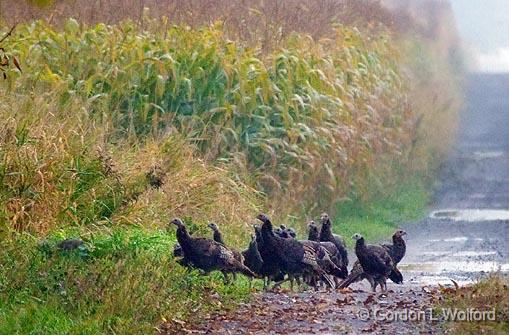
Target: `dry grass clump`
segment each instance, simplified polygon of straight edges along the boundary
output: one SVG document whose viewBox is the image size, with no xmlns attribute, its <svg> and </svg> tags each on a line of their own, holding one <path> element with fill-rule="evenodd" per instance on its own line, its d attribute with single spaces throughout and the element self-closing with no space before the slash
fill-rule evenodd
<svg viewBox="0 0 509 335">
<path fill-rule="evenodd" d="M 490 311 L 495 308 L 495 317 L 496 321 L 456 321 L 447 323 L 447 334 L 506 334 L 509 330 L 509 279 L 505 276 L 501 274 L 496 274 L 471 286 L 463 287 L 456 289 L 445 289 L 445 299 L 441 307 L 466 311 L 470 309 L 476 311 Z"/>
<path fill-rule="evenodd" d="M 115 180 L 107 176 L 94 152 L 94 146 L 100 139 L 102 131 L 93 123 L 88 121 L 87 115 L 77 108 L 72 115 L 65 111 L 61 113 L 54 109 L 55 97 L 50 94 L 38 95 L 21 95 L 2 92 L 0 100 L 1 105 L 0 118 L 5 121 L 0 132 L 0 214 L 4 233 L 12 230 L 20 232 L 24 231 L 44 234 L 62 222 L 71 223 L 90 223 L 101 217 L 109 217 L 109 212 L 119 205 L 121 197 L 121 190 Z"/>
<path fill-rule="evenodd" d="M 176 137 L 170 137 L 162 140 L 151 140 L 143 144 L 141 148 L 131 149 L 122 146 L 115 148 L 112 154 L 120 171 L 122 171 L 122 183 L 143 190 L 137 192 L 133 201 L 115 214 L 112 220 L 119 223 L 134 224 L 153 228 L 166 226 L 171 218 L 176 216 L 185 218 L 196 223 L 216 222 L 228 232 L 227 237 L 234 238 L 235 245 L 249 235 L 251 221 L 259 210 L 264 198 L 259 192 L 236 179 L 227 166 L 214 166 L 198 158 L 195 151 L 188 146 L 183 139 Z M 155 171 L 159 174 L 161 183 L 159 187 L 146 187 L 146 171 Z"/>
<path fill-rule="evenodd" d="M 2 96 L 0 117 L 5 120 L 0 133 L 0 212 L 3 233 L 18 232 L 28 232 L 42 236 L 55 229 L 73 225 L 91 226 L 122 223 L 137 224 L 146 227 L 164 227 L 172 216 L 193 217 L 196 222 L 204 223 L 208 220 L 214 220 L 237 227 L 236 232 L 256 213 L 260 199 L 260 194 L 235 179 L 225 168 L 213 167 L 197 157 L 195 151 L 177 135 L 169 135 L 159 140 L 150 140 L 136 144 L 110 144 L 104 141 L 108 126 L 95 123 L 85 109 L 70 109 L 83 103 L 78 98 L 65 107 L 59 107 L 55 97 L 51 95 L 17 97 L 7 94 Z M 162 179 L 161 187 L 153 188 L 146 176 L 156 166 Z"/>
<path fill-rule="evenodd" d="M 128 19 L 140 21 L 147 15 L 146 8 L 150 8 L 150 15 L 156 18 L 167 17 L 171 24 L 187 25 L 193 28 L 199 28 L 220 21 L 224 23 L 225 31 L 229 38 L 246 42 L 250 45 L 260 43 L 264 50 L 277 46 L 294 32 L 308 34 L 317 39 L 326 36 L 331 36 L 333 25 L 340 24 L 369 28 L 384 26 L 400 31 L 411 26 L 405 13 L 393 13 L 382 6 L 378 0 L 298 0 L 270 1 L 256 0 L 252 1 L 238 0 L 121 0 L 99 1 L 75 0 L 71 2 L 46 0 L 25 1 L 5 0 L 0 6 L 0 17 L 10 23 L 31 21 L 43 18 L 52 24 L 62 25 L 70 16 L 89 24 L 103 23 L 115 24 Z"/>
</svg>

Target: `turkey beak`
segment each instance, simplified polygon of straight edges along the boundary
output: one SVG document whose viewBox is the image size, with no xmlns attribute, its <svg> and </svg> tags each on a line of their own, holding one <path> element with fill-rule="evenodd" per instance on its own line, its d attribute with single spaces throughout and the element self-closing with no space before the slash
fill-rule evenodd
<svg viewBox="0 0 509 335">
<path fill-rule="evenodd" d="M 169 223 L 176 225 L 178 227 L 182 226 L 181 225 L 181 221 L 178 219 L 174 219 Z"/>
<path fill-rule="evenodd" d="M 406 231 L 402 231 L 401 235 L 403 236 L 408 234 L 407 233 Z"/>
<path fill-rule="evenodd" d="M 264 222 L 265 222 L 266 218 L 267 217 L 263 214 L 258 214 L 256 218 L 261 221 Z"/>
</svg>

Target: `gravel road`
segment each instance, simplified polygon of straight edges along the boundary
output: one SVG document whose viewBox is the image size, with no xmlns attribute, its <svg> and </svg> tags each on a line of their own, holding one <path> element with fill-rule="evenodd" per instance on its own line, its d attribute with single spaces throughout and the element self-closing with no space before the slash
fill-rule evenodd
<svg viewBox="0 0 509 335">
<path fill-rule="evenodd" d="M 436 193 L 434 207 L 428 218 L 416 224 L 407 225 L 409 250 L 401 265 L 401 269 L 406 272 L 406 277 L 413 281 L 427 283 L 446 283 L 451 278 L 461 283 L 468 283 L 481 277 L 492 271 L 509 272 L 509 266 L 509 75 L 476 75 L 471 77 L 467 93 L 467 105 L 461 119 L 456 149 L 444 167 Z"/>
</svg>

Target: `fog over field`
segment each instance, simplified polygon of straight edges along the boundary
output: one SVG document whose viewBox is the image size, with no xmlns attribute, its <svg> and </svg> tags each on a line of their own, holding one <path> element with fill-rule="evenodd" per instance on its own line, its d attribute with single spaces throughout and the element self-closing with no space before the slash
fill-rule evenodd
<svg viewBox="0 0 509 335">
<path fill-rule="evenodd" d="M 452 4 L 460 34 L 467 45 L 476 54 L 478 69 L 483 72 L 509 72 L 509 1 L 505 0 L 450 0 Z"/>
</svg>

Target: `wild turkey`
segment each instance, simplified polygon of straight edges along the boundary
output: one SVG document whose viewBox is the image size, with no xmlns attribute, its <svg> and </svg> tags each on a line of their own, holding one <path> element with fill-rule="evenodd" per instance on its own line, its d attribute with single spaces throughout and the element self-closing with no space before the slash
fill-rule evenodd
<svg viewBox="0 0 509 335">
<path fill-rule="evenodd" d="M 256 236 L 255 234 L 251 234 L 251 240 L 247 249 L 241 252 L 244 259 L 244 264 L 255 273 L 260 274 L 263 264 L 263 260 L 259 252 L 258 247 Z"/>
<path fill-rule="evenodd" d="M 287 233 L 289 236 L 290 237 L 295 239 L 297 235 L 296 236 L 296 232 L 295 229 L 290 227 L 290 228 L 287 229 Z"/>
<path fill-rule="evenodd" d="M 320 220 L 322 225 L 320 233 L 320 241 L 326 241 L 334 243 L 341 255 L 343 265 L 347 268 L 348 264 L 348 255 L 347 251 L 346 246 L 341 236 L 332 233 L 332 224 L 329 217 L 327 213 L 322 213 Z"/>
<path fill-rule="evenodd" d="M 288 228 L 284 225 L 280 225 L 280 231 L 277 233 L 275 234 L 277 235 L 284 238 L 296 238 L 296 233 L 294 229 L 292 228 Z"/>
<path fill-rule="evenodd" d="M 405 255 L 406 251 L 406 244 L 403 238 L 403 237 L 407 233 L 403 230 L 398 230 L 393 234 L 392 239 L 393 243 L 391 244 L 384 244 L 382 245 L 389 253 L 395 265 L 397 265 L 402 259 Z"/>
<path fill-rule="evenodd" d="M 207 273 L 217 270 L 222 272 L 228 282 L 227 272 L 239 272 L 249 277 L 258 277 L 250 269 L 236 259 L 232 251 L 222 244 L 206 238 L 190 236 L 182 220 L 176 218 L 170 222 L 177 226 L 176 236 L 179 243 L 183 250 L 185 258 L 195 267 Z"/>
<path fill-rule="evenodd" d="M 222 233 L 216 223 L 209 223 L 208 226 L 213 232 L 213 240 L 225 246 L 226 246 L 226 243 L 224 242 Z M 229 248 L 233 253 L 236 259 L 243 263 L 244 261 L 242 254 L 239 251 L 232 248 Z"/>
<path fill-rule="evenodd" d="M 192 268 L 192 264 L 190 262 L 187 258 L 185 258 L 184 252 L 180 244 L 178 243 L 177 242 L 174 246 L 173 251 L 173 255 L 176 260 L 177 263 L 184 267 L 191 268 Z"/>
<path fill-rule="evenodd" d="M 273 255 L 272 251 L 264 241 L 262 234 L 262 228 L 258 225 L 253 225 L 254 230 L 259 253 L 263 261 L 262 266 L 258 273 L 260 275 L 263 277 L 263 288 L 267 289 L 271 281 L 275 281 L 278 282 L 284 280 L 284 274 L 282 273 L 277 260 Z"/>
<path fill-rule="evenodd" d="M 308 240 L 313 241 L 320 241 L 320 236 L 318 227 L 316 225 L 315 221 L 311 220 L 308 224 Z"/>
<path fill-rule="evenodd" d="M 213 240 L 224 245 L 226 245 L 224 242 L 221 231 L 219 230 L 218 226 L 214 223 L 210 223 L 207 225 L 213 232 Z"/>
<path fill-rule="evenodd" d="M 180 244 L 178 243 L 177 242 L 174 246 L 173 252 L 173 256 L 176 257 L 184 257 L 184 253 L 182 248 Z"/>
<path fill-rule="evenodd" d="M 279 226 L 277 229 L 276 227 L 273 231 L 276 236 L 283 237 L 282 234 L 283 236 L 283 231 Z"/>
<path fill-rule="evenodd" d="M 386 249 L 391 257 L 393 261 L 394 267 L 389 276 L 390 280 L 397 284 L 403 283 L 403 277 L 401 273 L 396 266 L 401 260 L 404 256 L 406 252 L 406 244 L 402 237 L 407 233 L 402 230 L 398 230 L 392 235 L 393 244 L 382 244 L 382 247 Z M 358 260 L 354 264 L 352 269 L 350 273 L 346 279 L 339 285 L 339 288 L 347 288 L 350 284 L 366 279 L 363 269 Z"/>
<path fill-rule="evenodd" d="M 336 277 L 344 278 L 345 276 L 344 271 L 341 270 L 331 258 L 331 254 L 329 252 L 325 247 L 321 245 L 317 249 L 317 257 L 318 263 L 320 266 L 322 268 L 328 273 Z"/>
<path fill-rule="evenodd" d="M 366 245 L 363 237 L 359 234 L 355 234 L 351 237 L 356 241 L 355 252 L 360 264 L 362 267 L 364 274 L 370 283 L 374 293 L 376 291 L 376 287 L 379 283 L 383 291 L 386 291 L 387 287 L 386 284 L 386 280 L 394 267 L 392 259 L 386 249 L 381 246 L 371 245 Z"/>
<path fill-rule="evenodd" d="M 69 251 L 77 249 L 82 246 L 84 246 L 84 244 L 83 240 L 79 239 L 66 239 L 60 242 L 56 245 L 57 249 L 58 249 L 62 251 Z"/>
<path fill-rule="evenodd" d="M 300 241 L 305 244 L 313 247 L 317 253 L 318 259 L 325 259 L 325 262 L 319 262 L 319 265 L 332 275 L 335 282 L 336 286 L 340 283 L 340 279 L 343 279 L 347 277 L 348 273 L 347 267 L 342 263 L 342 258 L 338 250 L 335 245 L 331 242 L 321 242 L 306 240 L 307 241 Z M 308 276 L 305 281 L 312 286 L 319 281 L 319 277 L 315 276 L 311 277 Z M 328 261 L 332 262 L 333 266 L 327 264 Z M 328 253 L 324 256 L 323 252 Z"/>
<path fill-rule="evenodd" d="M 392 235 L 393 244 L 384 244 L 382 245 L 388 252 L 392 259 L 394 264 L 394 270 L 390 273 L 389 278 L 392 281 L 398 284 L 403 284 L 403 277 L 401 273 L 397 268 L 397 264 L 402 260 L 406 253 L 406 244 L 403 237 L 407 233 L 403 230 L 398 230 Z"/>
<path fill-rule="evenodd" d="M 286 239 L 275 235 L 271 221 L 265 214 L 261 214 L 256 217 L 263 222 L 261 230 L 263 242 L 274 260 L 279 266 L 284 273 L 288 274 L 289 278 L 275 284 L 279 286 L 281 283 L 303 275 L 310 275 L 317 274 L 331 287 L 335 287 L 333 280 L 320 266 L 317 261 L 317 254 L 316 250 L 312 244 L 292 239 Z"/>
</svg>

